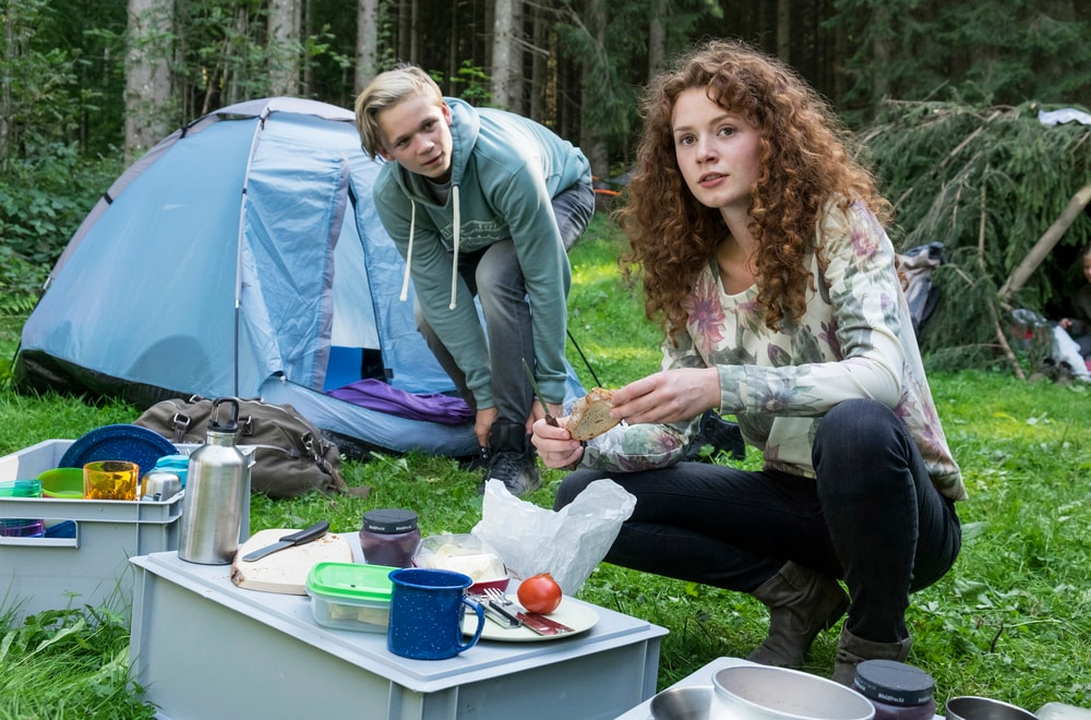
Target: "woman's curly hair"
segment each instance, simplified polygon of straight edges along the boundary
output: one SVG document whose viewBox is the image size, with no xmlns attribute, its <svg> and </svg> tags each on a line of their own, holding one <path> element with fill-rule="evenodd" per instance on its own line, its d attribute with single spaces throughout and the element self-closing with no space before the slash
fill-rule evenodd
<svg viewBox="0 0 1091 720">
<path fill-rule="evenodd" d="M 751 194 L 749 229 L 756 243 L 757 299 L 770 330 L 798 321 L 805 311 L 805 291 L 812 284 L 807 261 L 813 250 L 820 210 L 834 198 L 844 208 L 854 201 L 865 203 L 883 222 L 889 219 L 890 205 L 878 194 L 871 174 L 852 159 L 848 151 L 851 137 L 818 94 L 784 64 L 738 41 L 711 41 L 682 58 L 671 71 L 660 74 L 648 88 L 642 106 L 645 122 L 626 204 L 616 215 L 631 244 L 621 261 L 624 274 L 630 276 L 633 262 L 642 266 L 646 315 L 652 320 L 661 314 L 668 335 L 686 326 L 685 302 L 700 272 L 729 231 L 718 209 L 702 206 L 689 191 L 677 163 L 671 121 L 675 99 L 687 88 L 706 88 L 709 99 L 725 109 L 742 116 L 759 131 L 759 175 Z"/>
</svg>

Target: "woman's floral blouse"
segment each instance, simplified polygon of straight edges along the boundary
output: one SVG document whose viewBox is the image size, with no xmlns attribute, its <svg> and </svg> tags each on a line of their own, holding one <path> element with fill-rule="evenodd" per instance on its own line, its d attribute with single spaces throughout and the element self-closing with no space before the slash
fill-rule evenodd
<svg viewBox="0 0 1091 720">
<path fill-rule="evenodd" d="M 675 347 L 665 341 L 663 369 L 716 366 L 719 373 L 722 414 L 735 414 L 746 441 L 763 451 L 766 467 L 812 478 L 811 445 L 822 416 L 839 402 L 856 398 L 872 398 L 892 408 L 908 427 L 939 491 L 953 500 L 967 497 L 958 467 L 949 450 L 924 373 L 907 306 L 895 272 L 893 247 L 880 224 L 859 202 L 843 211 L 831 204 L 820 223 L 818 246 L 828 265 L 823 273 L 812 256 L 811 269 L 815 287 L 807 292 L 807 311 L 798 324 L 769 331 L 756 304 L 757 287 L 732 295 L 724 292 L 714 258 L 698 277 L 688 303 L 688 322 Z M 580 465 L 608 470 L 634 471 L 666 466 L 679 460 L 698 424 L 696 419 L 676 424 L 620 426 L 589 442 Z"/>
</svg>

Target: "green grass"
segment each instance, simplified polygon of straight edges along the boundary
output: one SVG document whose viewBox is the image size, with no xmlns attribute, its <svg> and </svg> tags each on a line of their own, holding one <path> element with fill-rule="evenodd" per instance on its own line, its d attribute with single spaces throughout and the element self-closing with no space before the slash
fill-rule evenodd
<svg viewBox="0 0 1091 720">
<path fill-rule="evenodd" d="M 907 618 L 915 643 L 909 660 L 936 676 L 938 700 L 957 694 L 980 694 L 1005 700 L 1033 710 L 1050 700 L 1091 707 L 1091 389 L 1019 382 L 1005 373 L 981 371 L 929 376 L 952 449 L 963 468 L 971 499 L 958 505 L 965 529 L 964 551 L 952 571 L 938 583 L 914 596 Z M 126 629 L 112 620 L 71 613 L 50 625 L 39 617 L 30 630 L 0 626 L 0 658 L 0 718 L 146 718 L 121 668 Z M 748 596 L 602 564 L 580 592 L 583 599 L 652 621 L 671 630 L 662 645 L 658 686 L 667 686 L 719 655 L 744 656 L 764 635 L 767 620 L 763 608 Z M 253 497 L 252 528 L 301 527 L 326 518 L 334 531 L 356 531 L 363 511 L 376 507 L 405 506 L 419 511 L 424 533 L 468 532 L 481 516 L 476 476 L 447 459 L 413 455 L 375 455 L 369 463 L 345 462 L 346 482 L 373 488 L 367 499 L 313 495 L 287 502 Z M 570 304 L 570 328 L 605 386 L 617 386 L 659 368 L 658 331 L 644 319 L 635 291 L 619 285 L 616 268 L 617 234 L 598 218 L 584 242 L 572 253 L 574 283 Z M 49 438 L 74 437 L 102 424 L 132 421 L 139 410 L 120 403 L 94 408 L 64 397 L 25 398 L 0 390 L 0 454 Z M 836 630 L 818 638 L 807 669 L 827 674 L 832 664 Z M 529 498 L 548 507 L 564 472 L 546 470 L 544 485 Z M 15 332 L 0 325 L 0 358 L 9 358 L 16 345 Z M 571 346 L 569 358 L 587 386 L 594 382 Z M 742 466 L 759 468 L 760 457 L 750 450 Z M 52 637 L 59 640 L 35 653 L 34 649 Z M 83 617 L 84 626 L 60 636 Z"/>
</svg>

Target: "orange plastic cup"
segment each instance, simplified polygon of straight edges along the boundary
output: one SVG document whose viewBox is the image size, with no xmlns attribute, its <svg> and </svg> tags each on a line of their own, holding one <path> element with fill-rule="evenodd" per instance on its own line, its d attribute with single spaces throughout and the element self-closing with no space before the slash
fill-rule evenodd
<svg viewBox="0 0 1091 720">
<path fill-rule="evenodd" d="M 84 498 L 92 500 L 135 500 L 140 469 L 136 463 L 126 461 L 107 460 L 86 463 L 83 468 Z"/>
</svg>

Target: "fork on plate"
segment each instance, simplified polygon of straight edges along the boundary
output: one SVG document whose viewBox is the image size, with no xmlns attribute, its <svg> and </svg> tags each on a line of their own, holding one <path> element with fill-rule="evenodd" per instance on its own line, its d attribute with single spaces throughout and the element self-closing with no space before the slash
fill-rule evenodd
<svg viewBox="0 0 1091 720">
<path fill-rule="evenodd" d="M 486 597 L 496 603 L 502 606 L 510 606 L 514 604 L 505 593 L 495 588 L 488 587 L 483 590 Z"/>
</svg>

